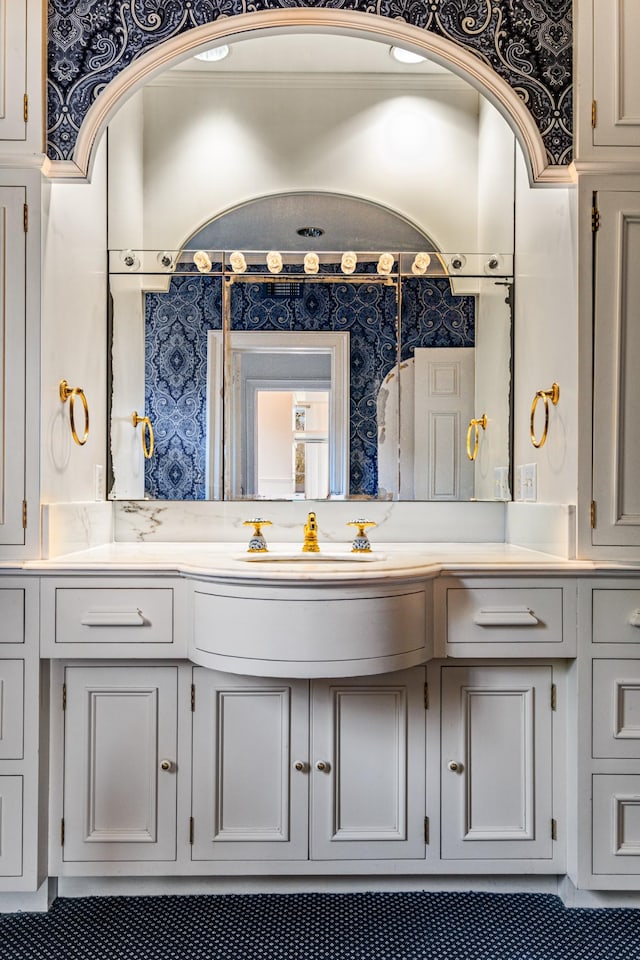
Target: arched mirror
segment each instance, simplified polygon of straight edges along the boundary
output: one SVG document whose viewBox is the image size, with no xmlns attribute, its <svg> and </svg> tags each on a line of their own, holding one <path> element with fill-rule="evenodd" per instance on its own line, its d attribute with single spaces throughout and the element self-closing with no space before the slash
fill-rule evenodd
<svg viewBox="0 0 640 960">
<path fill-rule="evenodd" d="M 119 498 L 188 499 L 250 498 L 505 499 L 509 497 L 511 317 L 513 299 L 514 135 L 496 110 L 464 81 L 429 61 L 409 65 L 394 60 L 385 44 L 348 36 L 271 36 L 234 43 L 226 60 L 189 59 L 146 85 L 120 110 L 109 126 L 109 257 L 112 312 L 111 496 Z M 131 411 L 145 411 L 156 434 L 153 457 L 145 458 Z M 355 253 L 353 270 L 342 258 Z"/>
</svg>

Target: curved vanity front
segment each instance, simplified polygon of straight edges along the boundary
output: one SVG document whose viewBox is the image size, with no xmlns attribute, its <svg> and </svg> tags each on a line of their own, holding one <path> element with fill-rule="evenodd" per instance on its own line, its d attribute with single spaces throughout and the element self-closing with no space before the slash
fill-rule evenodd
<svg viewBox="0 0 640 960">
<path fill-rule="evenodd" d="M 429 600 L 426 581 L 422 580 L 391 582 L 383 579 L 365 587 L 357 582 L 335 585 L 327 582 L 282 586 L 243 584 L 193 584 L 193 628 L 188 658 L 199 665 L 229 672 L 261 676 L 318 677 L 341 677 L 385 673 L 425 662 L 433 655 L 433 638 L 428 619 Z"/>
</svg>

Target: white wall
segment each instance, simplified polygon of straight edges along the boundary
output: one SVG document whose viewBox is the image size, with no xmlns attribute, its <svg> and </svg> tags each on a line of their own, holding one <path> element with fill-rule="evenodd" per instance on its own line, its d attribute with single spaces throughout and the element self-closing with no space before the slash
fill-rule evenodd
<svg viewBox="0 0 640 960">
<path fill-rule="evenodd" d="M 480 282 L 476 313 L 476 404 L 475 417 L 487 416 L 487 428 L 481 432 L 475 472 L 475 494 L 478 499 L 491 499 L 496 495 L 495 466 L 508 468 L 510 424 L 506 412 L 511 384 L 510 371 L 510 334 L 509 309 L 505 303 L 509 288 L 486 279 Z M 478 150 L 478 250 L 488 255 L 513 250 L 514 179 L 515 175 L 514 162 L 515 141 L 513 134 L 497 111 L 485 100 L 480 100 Z"/>
<path fill-rule="evenodd" d="M 97 153 L 91 185 L 57 182 L 44 186 L 42 324 L 42 425 L 41 498 L 43 502 L 64 502 L 94 500 L 96 495 L 96 465 L 106 468 L 106 296 L 106 151 L 104 141 Z M 88 401 L 90 416 L 90 436 L 82 448 L 74 443 L 70 434 L 68 405 L 60 402 L 58 384 L 64 377 L 71 387 L 83 387 Z M 81 433 L 84 421 L 81 404 L 76 400 L 76 426 Z"/>
<path fill-rule="evenodd" d="M 545 504 L 575 503 L 577 490 L 577 437 L 579 428 L 577 398 L 577 239 L 576 190 L 572 187 L 530 189 L 522 155 L 518 148 L 516 172 L 516 276 L 514 400 L 514 464 L 537 464 L 537 500 Z M 531 404 L 537 390 L 551 388 L 554 381 L 560 384 L 560 399 L 557 406 L 551 406 L 548 438 L 542 449 L 533 448 L 529 434 Z M 539 438 L 544 419 L 540 408 L 536 422 Z"/>
<path fill-rule="evenodd" d="M 126 274 L 111 277 L 110 291 L 113 298 L 112 403 L 109 439 L 116 483 L 108 492 L 109 497 L 140 499 L 144 498 L 144 462 L 140 437 L 141 425 L 135 431 L 132 424 L 132 412 L 144 415 L 144 337 L 145 333 L 143 289 L 149 286 L 139 275 Z M 108 207 L 109 247 L 114 250 L 138 250 L 144 247 L 143 96 L 139 94 L 126 102 L 109 126 L 108 168 Z"/>
<path fill-rule="evenodd" d="M 177 79 L 171 76 L 144 89 L 145 137 L 145 217 L 144 240 L 147 248 L 178 246 L 201 224 L 234 205 L 255 197 L 285 191 L 308 190 L 333 191 L 370 199 L 389 206 L 426 230 L 442 250 L 475 250 L 477 225 L 477 158 L 478 94 L 454 81 L 454 89 L 429 89 L 427 77 L 422 93 L 392 77 L 376 82 L 341 78 L 339 84 L 329 78 L 291 78 L 284 82 L 260 76 L 240 82 L 226 77 L 223 84 L 190 81 L 184 73 Z M 123 231 L 116 231 L 113 210 L 111 221 L 123 246 L 130 246 Z"/>
</svg>

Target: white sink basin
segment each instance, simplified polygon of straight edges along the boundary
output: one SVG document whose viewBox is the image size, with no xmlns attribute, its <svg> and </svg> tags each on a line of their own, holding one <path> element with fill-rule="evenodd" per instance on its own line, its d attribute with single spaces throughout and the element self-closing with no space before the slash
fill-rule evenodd
<svg viewBox="0 0 640 960">
<path fill-rule="evenodd" d="M 321 551 L 317 553 L 302 552 L 302 550 L 292 551 L 284 551 L 270 550 L 265 553 L 253 552 L 247 552 L 235 555 L 234 559 L 250 562 L 288 562 L 299 561 L 315 563 L 322 562 L 353 562 L 358 563 L 365 562 L 382 561 L 387 559 L 387 555 L 379 552 L 373 551 L 369 553 L 361 552 L 355 552 Z"/>
</svg>

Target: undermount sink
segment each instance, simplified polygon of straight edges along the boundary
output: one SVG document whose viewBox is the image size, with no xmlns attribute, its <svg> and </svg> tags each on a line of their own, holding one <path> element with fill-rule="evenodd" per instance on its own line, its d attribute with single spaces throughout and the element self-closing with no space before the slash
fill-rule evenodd
<svg viewBox="0 0 640 960">
<path fill-rule="evenodd" d="M 387 555 L 379 552 L 325 552 L 321 551 L 316 553 L 297 551 L 271 551 L 265 552 L 247 552 L 236 555 L 234 559 L 252 562 L 286 562 L 299 561 L 316 563 L 321 562 L 363 562 L 382 561 L 387 559 Z"/>
</svg>

